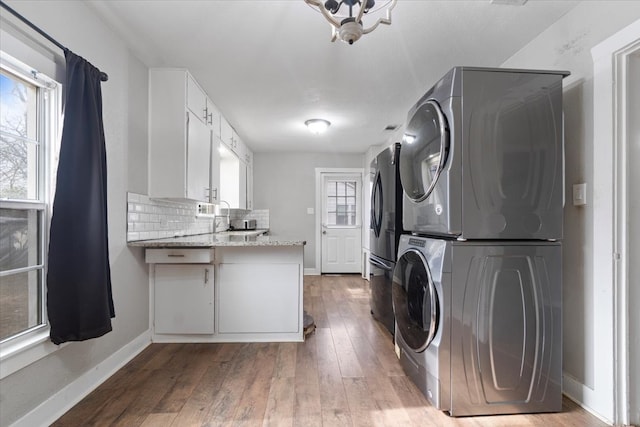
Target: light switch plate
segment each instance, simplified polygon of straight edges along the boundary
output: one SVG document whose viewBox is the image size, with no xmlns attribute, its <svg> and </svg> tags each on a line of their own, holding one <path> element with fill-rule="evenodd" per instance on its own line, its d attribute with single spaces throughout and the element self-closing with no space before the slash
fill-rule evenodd
<svg viewBox="0 0 640 427">
<path fill-rule="evenodd" d="M 308 208 L 307 209 L 307 214 L 312 215 L 314 214 L 314 208 L 310 208 L 312 207 Z"/>
<path fill-rule="evenodd" d="M 583 206 L 587 204 L 586 195 L 586 189 L 587 191 L 586 183 L 582 183 L 578 184 L 573 184 L 573 206 Z"/>
</svg>

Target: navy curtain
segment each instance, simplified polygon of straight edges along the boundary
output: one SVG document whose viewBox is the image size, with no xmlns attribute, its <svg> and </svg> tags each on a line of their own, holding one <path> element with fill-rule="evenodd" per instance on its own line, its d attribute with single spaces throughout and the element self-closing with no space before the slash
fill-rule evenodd
<svg viewBox="0 0 640 427">
<path fill-rule="evenodd" d="M 112 330 L 111 319 L 115 316 L 112 295 L 108 246 L 107 207 L 107 176 L 105 142 L 103 126 L 100 71 L 82 58 L 65 49 L 66 65 L 66 91 L 64 120 L 49 241 L 47 284 L 47 303 L 51 341 L 56 344 L 68 341 L 80 341 L 102 336 Z"/>
</svg>

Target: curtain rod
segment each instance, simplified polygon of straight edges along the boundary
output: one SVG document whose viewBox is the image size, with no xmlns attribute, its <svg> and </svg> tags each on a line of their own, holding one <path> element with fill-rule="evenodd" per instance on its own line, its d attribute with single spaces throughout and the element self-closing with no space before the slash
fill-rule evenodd
<svg viewBox="0 0 640 427">
<path fill-rule="evenodd" d="M 45 32 L 22 15 L 9 6 L 3 1 L 0 0 L 0 5 L 32 29 L 65 52 L 70 50 L 60 43 Z M 104 82 L 108 80 L 108 75 L 104 72 L 100 71 L 100 80 Z"/>
</svg>

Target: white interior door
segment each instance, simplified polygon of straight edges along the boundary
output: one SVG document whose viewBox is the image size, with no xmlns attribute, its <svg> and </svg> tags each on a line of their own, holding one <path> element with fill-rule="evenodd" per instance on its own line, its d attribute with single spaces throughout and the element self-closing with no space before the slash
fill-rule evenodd
<svg viewBox="0 0 640 427">
<path fill-rule="evenodd" d="M 322 173 L 322 190 L 321 259 L 321 273 L 361 273 L 361 259 L 360 255 L 362 238 L 361 214 L 362 194 L 362 183 L 361 174 L 346 174 Z"/>
</svg>

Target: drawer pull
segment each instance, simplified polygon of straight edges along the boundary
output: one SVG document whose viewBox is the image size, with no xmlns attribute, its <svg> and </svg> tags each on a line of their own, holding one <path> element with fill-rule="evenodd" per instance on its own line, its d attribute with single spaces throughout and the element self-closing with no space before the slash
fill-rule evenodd
<svg viewBox="0 0 640 427">
<path fill-rule="evenodd" d="M 169 254 L 166 256 L 171 257 L 177 257 L 175 258 L 179 257 L 182 258 L 186 256 L 183 254 Z"/>
</svg>

